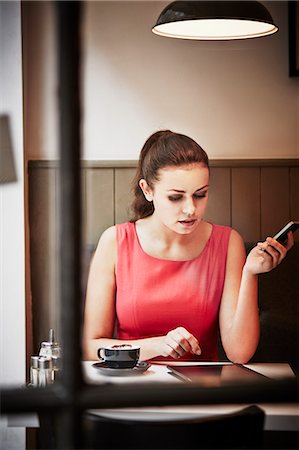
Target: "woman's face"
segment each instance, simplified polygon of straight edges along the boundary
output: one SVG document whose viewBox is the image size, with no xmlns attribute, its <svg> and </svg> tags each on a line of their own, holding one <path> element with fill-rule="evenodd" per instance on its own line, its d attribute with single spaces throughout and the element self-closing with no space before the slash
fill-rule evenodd
<svg viewBox="0 0 299 450">
<path fill-rule="evenodd" d="M 199 163 L 180 166 L 172 166 L 160 169 L 158 173 L 159 181 L 156 182 L 151 190 L 144 179 L 140 181 L 140 185 L 143 190 L 144 194 L 149 201 L 153 201 L 155 218 L 171 230 L 181 234 L 190 234 L 195 230 L 203 218 L 205 213 L 208 198 L 209 172 L 208 168 Z"/>
</svg>

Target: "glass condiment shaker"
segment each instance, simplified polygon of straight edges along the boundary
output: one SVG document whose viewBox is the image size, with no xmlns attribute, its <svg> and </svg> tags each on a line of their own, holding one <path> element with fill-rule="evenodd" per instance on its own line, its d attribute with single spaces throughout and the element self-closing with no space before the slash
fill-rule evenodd
<svg viewBox="0 0 299 450">
<path fill-rule="evenodd" d="M 39 386 L 42 387 L 47 385 L 53 383 L 53 362 L 52 358 L 48 357 L 39 357 L 38 361 L 39 373 L 38 371 Z"/>
<path fill-rule="evenodd" d="M 60 370 L 61 366 L 61 350 L 60 346 L 56 341 L 55 343 L 54 334 L 54 330 L 50 328 L 49 335 L 49 341 L 42 341 L 41 346 L 39 354 L 40 357 L 52 358 L 53 370 L 52 376 L 53 378 L 52 382 L 53 381 L 57 378 L 59 370 Z"/>
<path fill-rule="evenodd" d="M 39 361 L 39 356 L 31 356 L 30 375 L 30 384 L 31 386 L 36 387 L 39 385 L 39 364 L 38 359 Z"/>
</svg>

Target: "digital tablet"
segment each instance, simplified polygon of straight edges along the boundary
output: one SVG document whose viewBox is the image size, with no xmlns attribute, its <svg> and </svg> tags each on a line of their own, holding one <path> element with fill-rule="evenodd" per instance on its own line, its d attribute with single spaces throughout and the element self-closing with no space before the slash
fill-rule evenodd
<svg viewBox="0 0 299 450">
<path fill-rule="evenodd" d="M 235 364 L 222 364 L 218 365 L 198 365 L 166 366 L 172 375 L 186 382 L 195 382 L 204 386 L 221 386 L 240 383 L 260 382 L 270 380 L 267 377 L 241 365 Z"/>
</svg>

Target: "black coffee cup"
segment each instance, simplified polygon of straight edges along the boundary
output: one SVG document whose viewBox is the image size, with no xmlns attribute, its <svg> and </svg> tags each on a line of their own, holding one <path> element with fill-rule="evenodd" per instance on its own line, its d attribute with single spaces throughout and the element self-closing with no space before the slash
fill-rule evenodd
<svg viewBox="0 0 299 450">
<path fill-rule="evenodd" d="M 122 369 L 127 368 L 131 368 L 135 367 L 138 362 L 140 354 L 140 347 L 134 345 L 128 344 L 114 344 L 116 345 L 103 347 L 98 349 L 98 354 L 99 358 L 104 360 L 105 364 L 110 368 L 118 368 Z"/>
</svg>

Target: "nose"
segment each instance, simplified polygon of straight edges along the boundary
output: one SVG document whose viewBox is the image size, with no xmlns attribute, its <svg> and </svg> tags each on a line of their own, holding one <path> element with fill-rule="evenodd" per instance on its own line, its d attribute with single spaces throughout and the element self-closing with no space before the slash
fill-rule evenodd
<svg viewBox="0 0 299 450">
<path fill-rule="evenodd" d="M 183 213 L 189 215 L 187 216 L 192 216 L 194 214 L 195 210 L 195 206 L 193 200 L 194 199 L 187 199 L 184 204 L 183 207 L 182 213 L 183 211 Z"/>
</svg>

